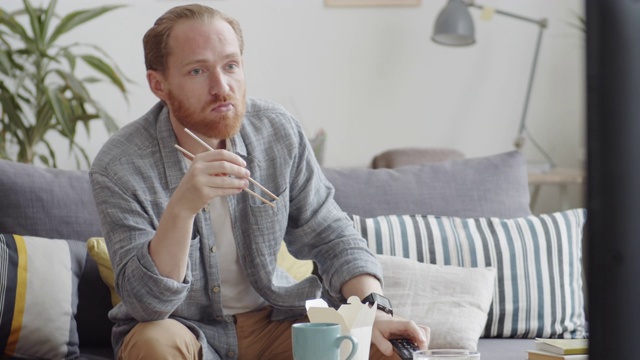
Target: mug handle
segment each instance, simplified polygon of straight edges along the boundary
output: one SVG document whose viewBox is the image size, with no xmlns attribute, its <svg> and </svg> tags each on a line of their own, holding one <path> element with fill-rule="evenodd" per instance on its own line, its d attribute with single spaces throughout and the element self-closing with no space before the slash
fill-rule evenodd
<svg viewBox="0 0 640 360">
<path fill-rule="evenodd" d="M 357 339 L 352 336 L 348 335 L 344 335 L 342 336 L 338 336 L 335 341 L 338 346 L 339 349 L 343 341 L 347 340 L 351 342 L 352 346 L 351 352 L 350 353 L 345 360 L 351 360 L 356 354 L 358 350 L 358 343 Z"/>
</svg>

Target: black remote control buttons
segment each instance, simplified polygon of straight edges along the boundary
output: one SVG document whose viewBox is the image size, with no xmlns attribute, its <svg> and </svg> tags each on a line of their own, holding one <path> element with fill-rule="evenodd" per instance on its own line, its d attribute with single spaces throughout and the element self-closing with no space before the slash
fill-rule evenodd
<svg viewBox="0 0 640 360">
<path fill-rule="evenodd" d="M 392 339 L 388 341 L 390 341 L 394 348 L 395 352 L 399 355 L 402 360 L 413 360 L 413 352 L 420 350 L 416 344 L 411 341 L 407 339 Z"/>
</svg>

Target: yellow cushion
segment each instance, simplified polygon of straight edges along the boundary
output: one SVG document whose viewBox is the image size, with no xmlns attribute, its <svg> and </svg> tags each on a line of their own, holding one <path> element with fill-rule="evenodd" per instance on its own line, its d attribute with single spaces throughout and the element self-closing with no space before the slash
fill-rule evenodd
<svg viewBox="0 0 640 360">
<path fill-rule="evenodd" d="M 313 262 L 310 260 L 299 260 L 294 257 L 289 253 L 285 243 L 283 242 L 280 248 L 277 259 L 277 264 L 296 280 L 300 281 L 308 276 L 312 275 L 313 266 Z"/>
<path fill-rule="evenodd" d="M 90 256 L 96 261 L 101 278 L 105 284 L 109 287 L 111 295 L 111 300 L 113 307 L 122 301 L 116 292 L 114 283 L 115 283 L 112 267 L 105 243 L 104 238 L 99 237 L 89 238 L 86 244 Z"/>
</svg>

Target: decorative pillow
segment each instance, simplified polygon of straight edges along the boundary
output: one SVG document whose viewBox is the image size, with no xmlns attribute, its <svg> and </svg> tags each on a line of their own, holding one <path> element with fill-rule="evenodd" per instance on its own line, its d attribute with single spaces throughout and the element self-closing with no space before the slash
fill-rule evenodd
<svg viewBox="0 0 640 360">
<path fill-rule="evenodd" d="M 377 255 L 383 269 L 385 287 L 384 292 L 394 306 L 394 315 L 413 320 L 419 324 L 429 325 L 431 331 L 430 348 L 476 350 L 478 341 L 487 321 L 487 313 L 492 301 L 496 270 L 492 268 L 471 268 L 426 264 L 395 256 Z"/>
<path fill-rule="evenodd" d="M 490 156 L 398 167 L 393 169 L 367 169 L 363 168 L 347 169 L 322 168 L 323 173 L 335 189 L 334 199 L 344 212 L 365 217 L 410 214 L 427 214 L 444 216 L 513 218 L 531 215 L 530 198 L 526 161 L 518 150 Z"/>
<path fill-rule="evenodd" d="M 110 291 L 112 305 L 115 306 L 121 302 L 121 300 L 115 289 L 115 280 L 109 255 L 105 243 L 104 238 L 100 237 L 93 237 L 88 239 L 86 245 L 87 250 L 92 258 L 96 261 L 101 279 L 108 287 Z"/>
<path fill-rule="evenodd" d="M 300 260 L 294 257 L 289 253 L 285 243 L 282 242 L 277 258 L 277 264 L 282 268 L 292 277 L 296 280 L 299 281 L 311 275 L 313 270 L 313 262 L 310 260 Z"/>
<path fill-rule="evenodd" d="M 497 274 L 493 300 L 483 337 L 516 337 L 520 338 L 585 337 L 584 297 L 582 291 L 581 245 L 582 231 L 586 213 L 583 208 L 550 214 L 513 219 L 483 218 L 462 218 L 414 215 L 408 216 L 384 216 L 367 219 L 353 216 L 355 227 L 368 241 L 370 247 L 375 253 L 403 257 L 425 263 L 471 267 L 496 267 Z"/>
<path fill-rule="evenodd" d="M 86 252 L 84 243 L 72 240 L 59 240 L 4 234 L 0 234 L 0 321 L 0 349 L 2 357 L 59 359 L 76 358 L 79 354 L 79 342 L 75 318 L 78 301 L 77 287 L 85 262 Z"/>
</svg>

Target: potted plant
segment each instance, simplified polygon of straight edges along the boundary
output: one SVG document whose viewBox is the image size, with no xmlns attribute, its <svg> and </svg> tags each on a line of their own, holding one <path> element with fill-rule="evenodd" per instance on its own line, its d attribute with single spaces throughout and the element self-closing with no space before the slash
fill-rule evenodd
<svg viewBox="0 0 640 360">
<path fill-rule="evenodd" d="M 104 81 L 116 87 L 127 101 L 128 95 L 125 85 L 126 79 L 110 57 L 95 44 L 74 43 L 66 44 L 59 41 L 62 36 L 79 26 L 121 6 L 113 5 L 75 11 L 61 17 L 55 14 L 57 0 L 51 0 L 46 7 L 34 7 L 29 0 L 23 0 L 23 8 L 9 13 L 0 6 L 0 158 L 29 163 L 39 162 L 46 166 L 57 167 L 56 154 L 48 139 L 51 132 L 56 132 L 66 139 L 78 167 L 83 162 L 88 166 L 91 162 L 85 150 L 75 141 L 78 124 L 84 125 L 89 132 L 89 121 L 102 121 L 109 133 L 113 133 L 117 128 L 116 122 L 92 97 L 87 85 Z M 83 72 L 91 74 L 80 77 L 77 70 L 79 63 L 87 64 Z"/>
</svg>

